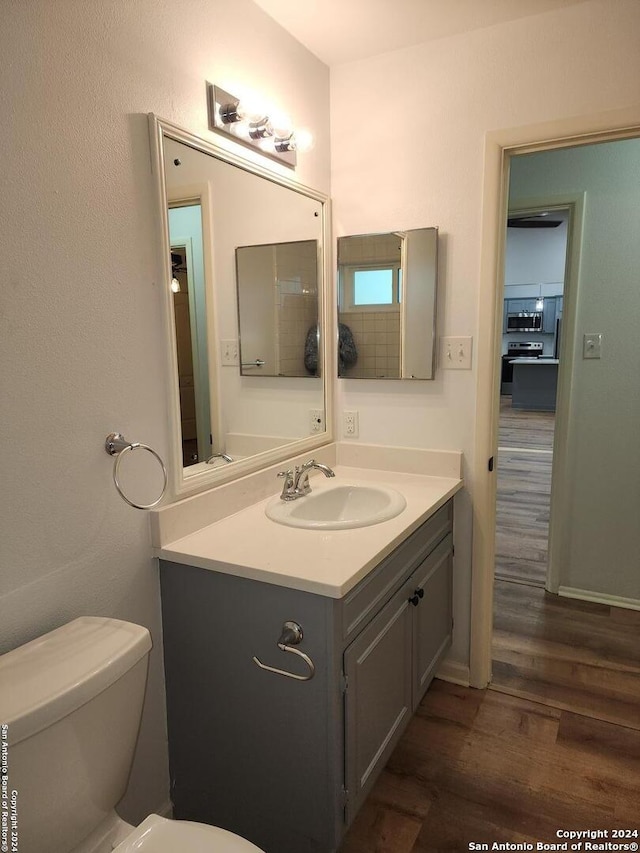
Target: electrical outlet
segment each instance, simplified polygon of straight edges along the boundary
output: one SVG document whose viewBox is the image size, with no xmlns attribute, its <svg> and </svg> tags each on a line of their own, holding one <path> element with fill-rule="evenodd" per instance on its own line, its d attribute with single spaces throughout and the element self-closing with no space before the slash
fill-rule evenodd
<svg viewBox="0 0 640 853">
<path fill-rule="evenodd" d="M 343 436 L 351 438 L 355 438 L 359 436 L 359 415 L 357 411 L 343 411 Z"/>
<path fill-rule="evenodd" d="M 320 409 L 311 409 L 309 412 L 309 424 L 311 433 L 319 433 L 325 431 L 324 410 Z"/>
<path fill-rule="evenodd" d="M 440 340 L 440 366 L 445 369 L 471 369 L 472 361 L 472 337 L 442 337 Z"/>
<path fill-rule="evenodd" d="M 225 366 L 239 365 L 238 346 L 238 340 L 221 340 L 221 364 Z"/>
</svg>

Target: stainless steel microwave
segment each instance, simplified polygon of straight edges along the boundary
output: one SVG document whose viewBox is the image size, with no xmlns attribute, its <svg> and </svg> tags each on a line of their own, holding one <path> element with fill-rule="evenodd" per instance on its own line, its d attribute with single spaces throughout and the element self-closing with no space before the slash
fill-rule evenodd
<svg viewBox="0 0 640 853">
<path fill-rule="evenodd" d="M 511 313 L 507 314 L 506 332 L 543 332 L 543 316 L 542 312 L 520 312 L 518 313 Z"/>
</svg>

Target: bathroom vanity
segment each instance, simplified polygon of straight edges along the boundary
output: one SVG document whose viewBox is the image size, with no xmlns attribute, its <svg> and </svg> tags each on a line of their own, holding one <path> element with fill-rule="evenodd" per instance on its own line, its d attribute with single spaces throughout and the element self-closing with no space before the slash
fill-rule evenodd
<svg viewBox="0 0 640 853">
<path fill-rule="evenodd" d="M 453 495 L 461 485 L 460 480 L 406 475 L 400 486 L 408 497 L 406 510 L 396 519 L 361 530 L 317 531 L 293 530 L 267 520 L 263 501 L 157 551 L 160 558 L 172 797 L 177 818 L 213 823 L 241 833 L 269 853 L 333 853 L 409 721 L 452 641 Z M 285 622 L 295 621 L 304 631 L 298 649 L 311 659 L 315 674 L 297 654 L 284 654 L 277 644 Z M 255 661 L 299 675 L 300 681 L 262 668 Z"/>
</svg>

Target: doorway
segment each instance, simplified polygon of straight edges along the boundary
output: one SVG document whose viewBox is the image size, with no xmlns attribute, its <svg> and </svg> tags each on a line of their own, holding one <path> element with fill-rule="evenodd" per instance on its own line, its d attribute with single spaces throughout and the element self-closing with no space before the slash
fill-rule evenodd
<svg viewBox="0 0 640 853">
<path fill-rule="evenodd" d="M 496 283 L 503 280 L 503 243 L 500 233 L 506 221 L 509 170 L 514 156 L 599 148 L 599 143 L 636 140 L 640 132 L 640 112 L 636 108 L 598 115 L 533 127 L 508 129 L 487 134 L 485 150 L 484 232 L 480 290 L 478 356 L 478 386 L 474 502 L 472 609 L 469 683 L 484 688 L 491 679 L 492 606 L 494 579 L 494 550 L 496 479 L 491 473 L 497 448 L 498 372 L 496 358 L 496 344 L 502 328 L 503 295 L 496 290 Z M 626 506 L 621 508 L 629 535 L 616 541 L 618 561 L 605 560 L 593 534 L 607 541 L 602 531 L 617 532 L 610 518 L 578 519 L 577 508 L 583 511 L 585 500 L 603 497 L 602 484 L 607 483 L 606 496 L 612 500 L 611 506 L 603 505 L 605 516 L 626 492 L 618 461 L 604 471 L 601 464 L 610 449 L 609 431 L 598 430 L 603 458 L 591 452 L 591 465 L 583 465 L 578 474 L 592 483 L 580 483 L 578 495 L 562 489 L 553 497 L 564 528 L 560 536 L 555 536 L 552 516 L 551 549 L 561 556 L 555 563 L 568 566 L 577 533 L 584 560 L 580 565 L 596 562 L 610 567 L 609 575 L 618 585 L 618 592 L 608 596 L 575 588 L 585 579 L 570 576 L 561 578 L 558 585 L 560 593 L 590 596 L 593 603 L 620 603 L 631 609 L 637 605 L 636 581 L 626 577 L 619 569 L 628 561 L 629 549 L 637 546 L 635 526 L 628 522 Z M 571 414 L 586 400 L 575 374 L 564 377 L 561 369 L 559 396 Z M 590 273 L 600 265 L 597 277 L 610 281 L 623 280 L 617 274 L 618 252 L 612 256 L 609 245 Z M 566 473 L 576 473 L 576 451 L 584 452 L 585 441 L 582 437 L 577 448 L 566 442 L 571 453 L 564 453 L 561 483 L 576 485 L 577 481 Z M 633 206 L 623 202 L 625 215 L 619 235 L 637 250 L 637 238 L 630 237 L 629 226 L 638 234 L 634 211 L 638 209 L 637 197 Z M 579 353 L 587 313 L 582 305 L 574 342 L 564 337 L 563 346 Z M 611 333 L 612 365 L 620 335 Z M 600 390 L 591 388 L 591 403 L 597 406 Z M 614 416 L 600 400 L 598 412 Z M 622 432 L 627 436 L 628 426 L 626 417 L 620 421 Z M 615 300 L 607 293 L 604 314 Z M 530 196 L 546 192 L 546 187 L 537 186 Z M 626 186 L 638 189 L 627 173 Z M 496 411 L 486 405 L 489 399 L 496 401 Z M 630 320 L 638 314 L 635 306 L 628 314 Z M 627 317 L 616 319 L 617 325 L 626 325 Z M 601 486 L 594 489 L 591 484 L 599 479 Z M 620 182 L 617 188 L 624 194 L 624 186 Z"/>
<path fill-rule="evenodd" d="M 501 580 L 548 588 L 549 530 L 556 401 L 565 286 L 571 271 L 567 261 L 572 208 L 542 204 L 524 209 L 510 204 L 505 239 L 503 321 L 499 361 L 500 377 L 500 404 L 498 434 L 495 576 Z"/>
<path fill-rule="evenodd" d="M 627 197 L 640 201 L 640 192 L 624 185 L 631 180 L 630 164 L 640 171 L 640 140 L 624 140 L 528 155 L 522 177 L 517 155 L 511 162 L 510 199 L 534 183 L 551 192 L 572 189 L 590 194 L 590 207 L 584 221 L 585 238 L 577 276 L 567 294 L 568 315 L 562 336 L 573 343 L 561 348 L 558 411 L 559 464 L 553 463 L 553 487 L 550 512 L 556 541 L 549 553 L 555 564 L 544 585 L 528 576 L 505 578 L 499 573 L 500 539 L 497 535 L 492 688 L 631 727 L 637 727 L 640 662 L 628 635 L 640 629 L 640 590 L 636 590 L 637 556 L 626 557 L 634 536 L 632 528 L 625 533 L 616 521 L 618 492 L 625 493 L 625 477 L 611 437 L 625 427 L 626 418 L 640 402 L 640 396 L 612 380 L 621 359 L 636 365 L 635 351 L 618 339 L 618 329 L 627 325 L 628 334 L 633 333 L 628 318 L 640 316 L 640 300 L 635 289 L 627 285 L 624 271 L 640 263 L 640 253 L 630 238 Z M 534 478 L 535 463 L 525 464 L 526 459 L 543 453 L 540 430 L 527 434 L 528 443 L 537 447 L 515 451 L 520 496 L 526 500 L 511 515 L 519 548 L 530 556 L 534 550 L 525 512 L 527 496 L 536 498 L 527 487 Z M 548 367 L 536 359 L 514 361 L 514 403 L 518 367 L 536 378 Z M 590 552 L 597 551 L 603 535 L 619 553 L 618 560 L 590 561 Z M 611 343 L 608 357 L 601 348 L 593 360 L 587 343 L 596 336 Z M 601 490 L 614 504 L 613 514 L 597 490 L 585 494 L 596 470 Z M 595 441 L 608 461 L 604 467 L 591 451 Z M 498 535 L 501 515 L 499 455 L 498 468 Z M 530 389 L 535 411 L 539 385 Z M 640 217 L 631 213 L 632 228 L 640 227 Z M 602 388 L 607 387 L 606 406 L 602 405 Z M 636 591 L 634 596 L 625 596 L 624 590 Z M 534 503 L 534 513 L 544 508 Z M 609 271 L 604 279 L 600 269 Z M 601 435 L 610 436 L 604 444 Z"/>
</svg>

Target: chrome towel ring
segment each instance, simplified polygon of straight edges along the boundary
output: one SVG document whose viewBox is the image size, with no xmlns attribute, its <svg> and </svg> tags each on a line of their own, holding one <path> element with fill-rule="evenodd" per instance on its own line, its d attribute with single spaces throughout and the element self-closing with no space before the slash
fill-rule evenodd
<svg viewBox="0 0 640 853">
<path fill-rule="evenodd" d="M 277 643 L 278 648 L 282 651 L 292 653 L 302 658 L 309 668 L 309 673 L 306 675 L 300 675 L 264 664 L 255 656 L 253 656 L 254 663 L 260 668 L 267 671 L 301 681 L 307 681 L 312 679 L 315 673 L 315 665 L 308 655 L 293 647 L 301 642 L 303 638 L 303 631 L 301 627 L 298 623 L 291 621 L 284 622 L 281 635 Z"/>
<path fill-rule="evenodd" d="M 147 445 L 137 442 L 132 443 L 126 440 L 122 434 L 115 432 L 107 436 L 105 442 L 105 449 L 108 454 L 115 457 L 113 472 L 114 483 L 119 494 L 125 502 L 136 509 L 147 510 L 157 506 L 165 495 L 168 481 L 167 471 L 164 462 L 157 452 Z M 119 469 L 122 459 L 126 453 L 138 449 L 142 449 L 152 454 L 158 461 L 161 467 L 163 475 L 163 486 L 160 496 L 154 501 L 148 504 L 138 504 L 129 499 L 124 493 L 119 480 Z"/>
</svg>

